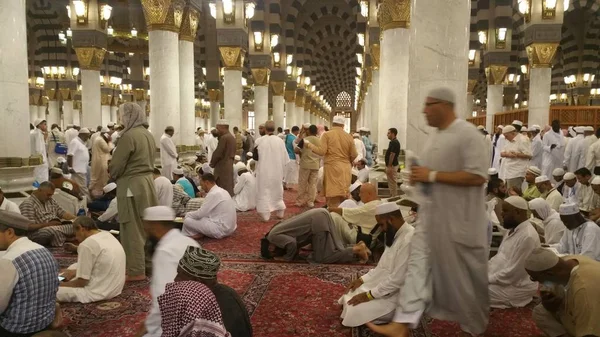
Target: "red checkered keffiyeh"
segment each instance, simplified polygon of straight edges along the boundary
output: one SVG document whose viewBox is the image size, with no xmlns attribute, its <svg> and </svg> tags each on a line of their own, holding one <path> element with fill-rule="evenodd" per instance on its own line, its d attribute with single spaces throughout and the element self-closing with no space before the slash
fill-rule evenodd
<svg viewBox="0 0 600 337">
<path fill-rule="evenodd" d="M 214 295 L 210 289 L 202 283 L 194 281 L 181 281 L 167 284 L 164 293 L 158 297 L 158 301 L 161 314 L 163 332 L 162 337 L 232 337 L 225 329 L 220 309 Z"/>
</svg>

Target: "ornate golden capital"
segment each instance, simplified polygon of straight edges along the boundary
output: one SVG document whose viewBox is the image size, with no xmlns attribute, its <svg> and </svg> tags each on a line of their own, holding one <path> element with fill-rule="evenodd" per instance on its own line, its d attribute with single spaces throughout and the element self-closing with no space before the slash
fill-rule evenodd
<svg viewBox="0 0 600 337">
<path fill-rule="evenodd" d="M 191 42 L 194 42 L 196 35 L 198 27 L 199 17 L 199 13 L 195 9 L 188 6 L 185 9 L 183 13 L 183 18 L 180 31 L 179 39 Z"/>
<path fill-rule="evenodd" d="M 232 70 L 242 70 L 244 62 L 244 51 L 242 47 L 226 46 L 220 46 L 219 49 L 222 58 L 225 65 L 225 69 Z"/>
<path fill-rule="evenodd" d="M 37 99 L 35 95 L 30 95 L 29 98 L 29 105 L 32 106 L 37 105 Z"/>
<path fill-rule="evenodd" d="M 135 101 L 142 101 L 146 99 L 146 93 L 144 89 L 139 89 L 139 88 L 133 90 L 133 94 Z"/>
<path fill-rule="evenodd" d="M 411 9 L 409 0 L 385 0 L 380 4 L 377 16 L 380 27 L 382 31 L 398 28 L 408 28 L 410 24 Z"/>
<path fill-rule="evenodd" d="M 112 97 L 111 95 L 106 94 L 102 94 L 101 97 L 101 105 L 111 105 Z"/>
<path fill-rule="evenodd" d="M 209 101 L 212 102 L 220 102 L 220 90 L 218 89 L 209 89 L 208 91 Z"/>
<path fill-rule="evenodd" d="M 310 111 L 312 103 L 311 97 L 308 95 L 307 94 L 304 98 L 304 110 L 306 111 Z"/>
<path fill-rule="evenodd" d="M 199 118 L 203 117 L 203 111 L 201 110 L 195 110 L 195 117 Z"/>
<path fill-rule="evenodd" d="M 58 99 L 57 90 L 55 89 L 49 89 L 47 90 L 46 91 L 46 96 L 47 96 L 49 100 L 53 101 Z"/>
<path fill-rule="evenodd" d="M 370 85 L 372 82 L 372 75 L 373 67 L 367 67 L 366 70 L 366 86 Z"/>
<path fill-rule="evenodd" d="M 301 94 L 297 94 L 295 100 L 295 106 L 298 107 L 304 107 L 304 101 L 305 103 L 304 96 Z"/>
<path fill-rule="evenodd" d="M 468 80 L 467 91 L 468 94 L 472 94 L 478 81 L 476 80 Z"/>
<path fill-rule="evenodd" d="M 285 102 L 290 103 L 291 103 L 295 102 L 296 94 L 295 90 L 286 90 L 284 94 L 284 98 Z"/>
<path fill-rule="evenodd" d="M 270 83 L 273 91 L 273 95 L 276 96 L 283 96 L 284 94 L 285 82 L 281 81 L 271 81 Z"/>
<path fill-rule="evenodd" d="M 500 65 L 491 65 L 485 68 L 485 72 L 487 79 L 488 85 L 498 85 L 503 83 L 505 75 L 506 75 L 508 68 L 508 66 Z"/>
<path fill-rule="evenodd" d="M 269 82 L 270 70 L 271 69 L 265 68 L 251 68 L 251 72 L 254 80 L 254 85 L 259 86 L 267 86 Z"/>
<path fill-rule="evenodd" d="M 378 44 L 374 44 L 370 46 L 370 52 L 373 68 L 374 70 L 378 70 L 379 69 L 380 61 L 380 45 Z"/>
<path fill-rule="evenodd" d="M 61 98 L 64 101 L 70 101 L 72 100 L 71 91 L 69 88 L 61 88 L 59 89 Z"/>
<path fill-rule="evenodd" d="M 559 43 L 533 43 L 525 47 L 529 61 L 529 63 L 531 68 L 551 68 L 552 66 L 553 60 L 556 54 Z"/>
<path fill-rule="evenodd" d="M 142 6 L 148 29 L 148 31 L 159 30 L 165 30 L 179 33 L 182 22 L 185 2 L 184 0 L 141 0 Z"/>
<path fill-rule="evenodd" d="M 103 63 L 103 59 L 106 52 L 106 50 L 102 48 L 92 47 L 76 47 L 75 49 L 79 64 L 80 68 L 84 70 L 95 70 L 99 71 Z"/>
</svg>

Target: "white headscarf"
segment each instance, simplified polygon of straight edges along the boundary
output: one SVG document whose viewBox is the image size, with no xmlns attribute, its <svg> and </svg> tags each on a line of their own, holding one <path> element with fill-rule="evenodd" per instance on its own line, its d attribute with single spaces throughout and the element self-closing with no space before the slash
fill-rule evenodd
<svg viewBox="0 0 600 337">
<path fill-rule="evenodd" d="M 146 116 L 144 112 L 140 106 L 135 103 L 128 102 L 120 105 L 120 110 L 122 114 L 121 118 L 124 129 L 120 133 L 121 135 L 133 128 L 143 125 L 146 121 Z"/>
<path fill-rule="evenodd" d="M 529 207 L 531 210 L 535 210 L 542 220 L 545 225 L 551 220 L 555 218 L 560 219 L 559 213 L 552 209 L 547 201 L 541 198 L 535 198 L 529 202 Z"/>
</svg>

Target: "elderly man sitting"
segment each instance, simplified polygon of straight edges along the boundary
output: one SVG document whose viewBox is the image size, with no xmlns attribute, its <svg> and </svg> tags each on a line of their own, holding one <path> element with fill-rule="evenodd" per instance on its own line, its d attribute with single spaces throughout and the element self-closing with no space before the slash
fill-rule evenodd
<svg viewBox="0 0 600 337">
<path fill-rule="evenodd" d="M 544 175 L 535 178 L 537 188 L 541 194 L 540 197 L 546 200 L 552 209 L 558 211 L 559 207 L 564 201 L 564 200 L 561 194 L 557 189 L 553 187 L 548 177 Z"/>
<path fill-rule="evenodd" d="M 490 306 L 494 308 L 500 308 L 523 307 L 531 302 L 537 291 L 538 285 L 530 280 L 523 267 L 527 258 L 535 248 L 540 247 L 540 240 L 536 231 L 528 219 L 528 203 L 522 197 L 512 196 L 503 201 L 502 207 L 504 226 L 508 230 L 500 246 L 497 254 L 489 261 L 488 274 L 489 284 Z"/>
<path fill-rule="evenodd" d="M 199 210 L 187 213 L 184 220 L 182 233 L 195 239 L 199 239 L 205 236 L 218 239 L 231 235 L 237 227 L 237 219 L 235 203 L 228 192 L 222 188 L 216 185 L 215 176 L 210 173 L 206 173 L 201 176 L 200 184 L 202 188 L 207 194 L 202 205 Z"/>
<path fill-rule="evenodd" d="M 75 215 L 69 213 L 60 207 L 57 202 L 52 199 L 55 191 L 55 186 L 49 182 L 43 182 L 26 200 L 21 203 L 19 207 L 21 214 L 33 222 L 29 227 L 30 232 L 29 236 L 32 241 L 44 245 L 50 245 L 56 247 L 62 246 L 65 242 L 67 238 L 74 235 L 72 224 L 63 224 L 62 220 L 71 220 L 75 219 Z"/>
<path fill-rule="evenodd" d="M 541 192 L 537 189 L 536 182 L 536 178 L 541 175 L 541 171 L 538 167 L 530 166 L 527 170 L 525 176 L 525 182 L 523 185 L 523 197 L 527 202 L 541 196 Z"/>
<path fill-rule="evenodd" d="M 126 276 L 125 269 L 126 259 L 124 250 L 121 244 L 111 233 L 99 230 L 93 220 L 87 217 L 78 217 L 73 224 L 76 237 L 80 243 L 77 249 L 78 255 L 77 263 L 70 266 L 62 274 L 66 281 L 60 284 L 57 296 L 58 302 L 71 302 L 90 303 L 113 298 L 121 294 L 125 283 Z"/>
<path fill-rule="evenodd" d="M 529 207 L 533 217 L 542 220 L 544 232 L 544 243 L 548 245 L 557 244 L 559 243 L 564 234 L 567 229 L 561 220 L 558 212 L 551 208 L 548 202 L 541 198 L 537 198 L 529 202 Z"/>
<path fill-rule="evenodd" d="M 343 318 L 342 325 L 352 327 L 359 326 L 371 321 L 389 322 L 394 314 L 400 289 L 404 283 L 410 250 L 410 242 L 415 229 L 409 224 L 405 223 L 401 211 L 396 203 L 389 202 L 380 204 L 376 208 L 377 221 L 382 224 L 382 228 L 385 233 L 386 239 L 384 252 L 376 267 L 361 277 L 352 282 L 348 287 L 348 292 L 339 299 L 338 303 L 343 305 L 343 310 L 341 316 Z"/>
</svg>

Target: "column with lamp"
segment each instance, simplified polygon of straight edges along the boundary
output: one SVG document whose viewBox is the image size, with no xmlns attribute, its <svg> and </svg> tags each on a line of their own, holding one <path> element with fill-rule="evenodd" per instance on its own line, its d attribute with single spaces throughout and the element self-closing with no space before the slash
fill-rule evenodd
<svg viewBox="0 0 600 337">
<path fill-rule="evenodd" d="M 367 127 L 376 138 L 379 133 L 379 126 L 378 119 L 379 121 L 380 91 L 380 56 L 379 33 L 379 26 L 375 29 L 370 27 L 370 40 L 375 39 L 375 43 L 370 44 L 369 53 L 373 69 L 372 74 L 371 97 L 371 114 L 369 119 L 366 124 Z M 376 142 L 378 139 L 371 139 L 372 142 Z"/>
<path fill-rule="evenodd" d="M 201 5 L 201 0 L 193 0 L 188 3 L 183 12 L 183 16 L 179 38 L 179 79 L 180 101 L 180 145 L 194 145 L 196 136 L 194 127 L 195 111 L 195 91 L 194 42 L 196 37 L 199 20 L 199 9 Z"/>
<path fill-rule="evenodd" d="M 291 82 L 287 81 L 285 85 L 285 89 L 284 96 L 285 104 L 286 126 L 289 127 L 296 125 L 301 125 L 296 120 L 295 102 L 296 90 L 296 82 Z"/>
<path fill-rule="evenodd" d="M 261 9 L 256 9 L 252 20 L 249 20 L 249 59 L 254 85 L 254 107 L 255 121 L 260 124 L 266 122 L 269 118 L 269 83 L 272 61 L 271 51 L 272 47 L 271 42 L 278 43 L 278 35 L 272 35 L 276 38 L 271 40 L 269 30 L 265 22 L 264 11 Z M 282 127 L 282 124 L 276 124 L 276 127 Z"/>
</svg>

